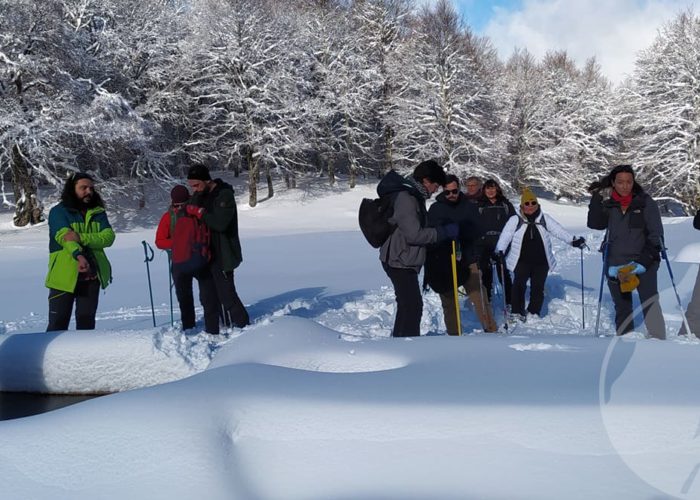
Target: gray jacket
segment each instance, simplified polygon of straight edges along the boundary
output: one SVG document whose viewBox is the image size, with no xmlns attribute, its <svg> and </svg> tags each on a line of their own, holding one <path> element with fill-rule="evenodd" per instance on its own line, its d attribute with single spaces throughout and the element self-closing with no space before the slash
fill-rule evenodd
<svg viewBox="0 0 700 500">
<path fill-rule="evenodd" d="M 660 260 L 660 252 L 663 240 L 663 227 L 657 203 L 646 193 L 641 190 L 635 192 L 631 203 L 624 214 L 621 209 L 620 204 L 611 198 L 611 188 L 605 188 L 593 194 L 589 207 L 588 220 L 588 227 L 594 229 L 608 229 L 608 245 L 607 265 L 623 265 L 634 260 L 648 268 L 655 262 Z"/>
<path fill-rule="evenodd" d="M 418 273 L 426 260 L 426 246 L 437 241 L 438 237 L 437 229 L 425 227 L 427 215 L 425 207 L 420 207 L 418 199 L 408 191 L 401 191 L 396 194 L 394 202 L 394 210 L 389 222 L 396 225 L 396 229 L 380 249 L 380 260 L 392 268 L 414 269 Z"/>
</svg>

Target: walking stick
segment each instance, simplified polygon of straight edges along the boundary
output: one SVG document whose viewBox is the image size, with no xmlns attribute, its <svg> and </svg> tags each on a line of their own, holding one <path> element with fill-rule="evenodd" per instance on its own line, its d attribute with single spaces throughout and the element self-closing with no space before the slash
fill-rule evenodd
<svg viewBox="0 0 700 500">
<path fill-rule="evenodd" d="M 504 327 L 506 334 L 508 331 L 508 319 L 507 300 L 505 290 L 505 266 L 502 257 L 499 263 L 495 264 L 497 271 L 500 263 L 500 274 L 501 282 L 503 293 L 503 305 L 504 323 Z"/>
<path fill-rule="evenodd" d="M 668 256 L 666 251 L 665 242 L 662 237 L 662 246 L 661 253 L 663 258 L 666 262 L 672 285 L 678 304 L 682 317 L 684 326 L 688 336 L 695 335 L 690 329 L 688 321 L 686 315 L 682 306 L 681 300 L 676 286 L 674 277 Z"/>
<path fill-rule="evenodd" d="M 598 301 L 596 320 L 595 332 L 595 336 L 598 336 L 599 332 L 599 322 L 600 320 L 604 281 L 606 272 L 608 247 L 608 232 L 606 232 L 602 246 L 603 252 L 603 259 L 601 277 Z"/>
<path fill-rule="evenodd" d="M 175 325 L 174 324 L 173 302 L 172 291 L 173 287 L 172 270 L 172 259 L 170 251 L 166 251 L 168 258 L 168 264 L 169 286 L 170 313 L 171 326 Z"/>
<path fill-rule="evenodd" d="M 584 248 L 588 248 L 585 244 L 580 248 L 581 252 L 580 256 L 581 268 L 581 289 L 582 297 L 581 295 L 582 301 L 582 329 L 585 330 L 585 307 L 584 284 L 584 271 L 583 252 Z"/>
<path fill-rule="evenodd" d="M 152 289 L 151 278 L 150 273 L 149 262 L 153 261 L 154 257 L 154 253 L 152 247 L 144 240 L 142 244 L 144 248 L 145 259 L 144 261 L 146 265 L 149 289 L 150 301 L 152 313 L 153 325 L 155 328 L 156 324 L 153 298 Z M 150 258 L 149 255 L 149 249 L 150 251 Z"/>
<path fill-rule="evenodd" d="M 452 252 L 451 256 L 452 274 L 456 316 L 458 336 L 462 336 L 461 323 L 461 317 L 459 305 L 458 294 L 457 266 L 456 255 L 456 243 L 453 239 L 452 244 Z"/>
</svg>

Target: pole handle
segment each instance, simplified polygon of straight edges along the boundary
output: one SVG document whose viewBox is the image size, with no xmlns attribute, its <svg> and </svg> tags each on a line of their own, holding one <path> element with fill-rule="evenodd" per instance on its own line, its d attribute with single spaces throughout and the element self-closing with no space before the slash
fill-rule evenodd
<svg viewBox="0 0 700 500">
<path fill-rule="evenodd" d="M 150 262 L 154 260 L 154 252 L 152 247 L 144 240 L 143 239 L 142 244 L 144 248 L 145 259 L 144 262 Z M 150 258 L 149 255 L 149 250 L 150 252 Z"/>
</svg>

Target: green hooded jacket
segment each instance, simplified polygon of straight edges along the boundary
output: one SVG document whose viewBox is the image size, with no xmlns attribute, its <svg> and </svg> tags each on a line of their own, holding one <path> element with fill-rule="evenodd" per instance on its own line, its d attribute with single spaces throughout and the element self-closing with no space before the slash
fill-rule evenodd
<svg viewBox="0 0 700 500">
<path fill-rule="evenodd" d="M 49 212 L 49 249 L 50 253 L 49 258 L 48 272 L 45 283 L 46 287 L 71 293 L 74 292 L 78 279 L 78 255 L 84 255 L 91 262 L 95 262 L 97 269 L 97 276 L 103 289 L 112 282 L 111 266 L 103 249 L 112 245 L 115 239 L 115 234 L 107 218 L 106 212 L 103 207 L 96 207 L 88 209 L 84 216 L 79 210 L 67 206 L 63 203 L 59 203 Z M 72 241 L 65 241 L 66 234 L 72 230 L 80 236 L 80 242 Z"/>
</svg>

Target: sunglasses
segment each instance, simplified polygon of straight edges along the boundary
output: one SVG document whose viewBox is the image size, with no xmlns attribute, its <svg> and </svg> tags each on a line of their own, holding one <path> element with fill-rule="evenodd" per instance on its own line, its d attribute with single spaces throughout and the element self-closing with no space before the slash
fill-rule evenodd
<svg viewBox="0 0 700 500">
<path fill-rule="evenodd" d="M 538 202 L 534 201 L 531 201 L 523 203 L 523 206 L 537 206 L 538 204 Z"/>
<path fill-rule="evenodd" d="M 450 189 L 445 189 L 444 192 L 449 195 L 450 194 L 455 195 L 459 193 L 461 191 L 458 189 L 454 189 L 448 190 Z"/>
</svg>

